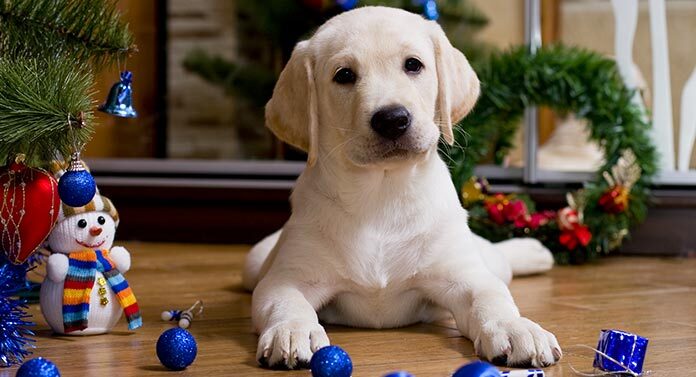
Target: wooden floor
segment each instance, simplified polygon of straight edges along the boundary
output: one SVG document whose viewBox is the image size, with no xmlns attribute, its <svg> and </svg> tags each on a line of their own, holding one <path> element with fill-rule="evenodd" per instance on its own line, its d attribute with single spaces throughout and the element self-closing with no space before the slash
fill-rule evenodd
<svg viewBox="0 0 696 377">
<path fill-rule="evenodd" d="M 241 269 L 247 247 L 128 243 L 127 247 L 133 255 L 133 269 L 127 275 L 144 315 L 145 326 L 135 332 L 127 332 L 124 319 L 112 334 L 82 338 L 53 336 L 45 324 L 37 306 L 30 309 L 38 323 L 35 355 L 46 357 L 56 362 L 64 376 L 147 376 L 164 375 L 201 376 L 310 376 L 308 371 L 282 372 L 259 369 L 255 363 L 256 337 L 251 331 L 250 316 L 251 295 L 240 289 Z M 584 371 L 591 370 L 591 352 L 575 345 L 595 346 L 600 328 L 616 328 L 637 333 L 650 339 L 645 367 L 653 372 L 652 376 L 695 376 L 694 355 L 696 351 L 696 260 L 629 258 L 607 258 L 595 265 L 576 267 L 558 267 L 546 275 L 515 280 L 512 285 L 513 294 L 523 313 L 556 334 L 566 354 L 559 364 L 546 370 L 546 376 L 574 376 L 571 366 Z M 354 376 L 381 376 L 389 371 L 405 369 L 417 376 L 449 376 L 459 365 L 475 359 L 471 342 L 460 336 L 451 322 L 383 331 L 365 330 L 328 326 L 327 330 L 332 342 L 346 349 L 354 360 Z M 173 325 L 160 320 L 160 313 L 166 309 L 186 307 L 201 298 L 205 304 L 204 317 L 195 320 L 190 330 L 198 341 L 199 353 L 194 364 L 184 372 L 167 372 L 159 363 L 155 354 L 155 344 L 160 333 Z M 0 370 L 0 376 L 14 376 L 15 369 Z"/>
</svg>

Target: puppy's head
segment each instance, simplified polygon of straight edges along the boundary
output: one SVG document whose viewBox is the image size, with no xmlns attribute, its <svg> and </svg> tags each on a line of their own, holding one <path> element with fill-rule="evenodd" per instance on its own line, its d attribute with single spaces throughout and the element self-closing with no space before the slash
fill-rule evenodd
<svg viewBox="0 0 696 377">
<path fill-rule="evenodd" d="M 436 147 L 440 134 L 448 144 L 453 142 L 452 124 L 466 115 L 473 106 L 479 94 L 479 81 L 464 55 L 452 46 L 438 24 L 403 10 L 381 7 L 364 7 L 336 16 L 321 27 L 311 39 L 298 43 L 274 90 L 273 96 L 266 106 L 266 125 L 282 140 L 307 152 L 310 166 L 320 159 L 343 159 L 356 166 L 386 166 L 418 160 Z"/>
</svg>

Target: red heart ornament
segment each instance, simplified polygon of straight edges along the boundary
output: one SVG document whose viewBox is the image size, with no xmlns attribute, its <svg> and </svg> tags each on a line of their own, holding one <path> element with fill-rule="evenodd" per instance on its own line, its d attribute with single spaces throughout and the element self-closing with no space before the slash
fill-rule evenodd
<svg viewBox="0 0 696 377">
<path fill-rule="evenodd" d="M 11 263 L 20 264 L 24 262 L 39 248 L 50 233 L 57 219 L 59 212 L 60 201 L 57 189 L 57 182 L 53 176 L 44 170 L 30 168 L 20 163 L 13 163 L 8 167 L 0 169 L 0 191 L 2 195 L 0 199 L 0 248 L 5 254 Z"/>
</svg>

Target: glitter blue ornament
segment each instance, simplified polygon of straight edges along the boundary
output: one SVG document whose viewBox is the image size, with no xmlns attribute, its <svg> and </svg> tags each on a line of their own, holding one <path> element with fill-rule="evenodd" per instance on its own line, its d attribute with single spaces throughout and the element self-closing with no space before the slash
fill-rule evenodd
<svg viewBox="0 0 696 377">
<path fill-rule="evenodd" d="M 132 73 L 129 71 L 123 71 L 120 75 L 120 81 L 112 86 L 109 92 L 106 102 L 97 108 L 101 111 L 116 116 L 128 118 L 133 118 L 137 116 L 137 113 L 132 105 L 132 89 L 131 85 L 132 79 Z"/>
<path fill-rule="evenodd" d="M 351 377 L 353 367 L 351 359 L 347 353 L 340 347 L 331 345 L 322 348 L 315 352 L 311 359 L 310 364 L 311 373 L 313 377 Z"/>
<path fill-rule="evenodd" d="M 602 330 L 600 334 L 597 350 L 618 361 L 620 365 L 597 353 L 594 361 L 593 366 L 607 372 L 625 372 L 627 368 L 637 374 L 642 374 L 643 364 L 647 351 L 648 339 L 634 334 L 618 330 Z"/>
<path fill-rule="evenodd" d="M 173 370 L 183 370 L 193 363 L 197 354 L 197 344 L 193 336 L 187 330 L 177 327 L 166 330 L 162 333 L 158 339 L 156 349 L 157 355 L 161 363 L 166 367 Z"/>
<path fill-rule="evenodd" d="M 15 297 L 26 285 L 26 264 L 20 265 L 15 265 L 6 260 L 0 253 L 0 367 L 8 367 L 21 363 L 29 353 L 28 348 L 33 347 L 31 343 L 35 340 L 28 337 L 35 335 L 28 328 L 35 325 L 27 320 L 30 316 L 26 311 L 26 301 Z"/>
<path fill-rule="evenodd" d="M 336 0 L 336 2 L 342 9 L 346 11 L 355 8 L 358 2 L 358 0 Z"/>
<path fill-rule="evenodd" d="M 40 357 L 36 357 L 38 358 L 31 359 L 22 364 L 20 368 L 17 370 L 16 377 L 61 377 L 58 367 L 54 363 L 47 359 Z"/>
<path fill-rule="evenodd" d="M 398 371 L 396 372 L 392 372 L 388 374 L 383 376 L 384 377 L 414 377 L 413 375 L 408 372 L 404 371 Z"/>
<path fill-rule="evenodd" d="M 92 201 L 96 193 L 96 184 L 93 177 L 85 168 L 80 158 L 79 152 L 75 152 L 71 157 L 70 165 L 64 174 L 60 178 L 58 184 L 58 192 L 62 202 L 71 207 L 82 207 Z"/>
<path fill-rule="evenodd" d="M 459 368 L 453 375 L 453 377 L 501 377 L 500 373 L 496 367 L 488 363 L 481 361 L 476 361 L 465 365 Z"/>
</svg>

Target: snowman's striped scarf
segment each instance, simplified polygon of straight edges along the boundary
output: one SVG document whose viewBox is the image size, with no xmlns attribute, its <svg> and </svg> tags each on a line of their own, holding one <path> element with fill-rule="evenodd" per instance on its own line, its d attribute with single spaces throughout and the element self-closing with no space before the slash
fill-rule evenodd
<svg viewBox="0 0 696 377">
<path fill-rule="evenodd" d="M 128 321 L 128 326 L 131 330 L 142 326 L 142 320 L 136 299 L 126 280 L 116 267 L 108 255 L 108 250 L 98 250 L 84 249 L 86 250 L 69 254 L 69 266 L 64 285 L 63 296 L 63 320 L 65 333 L 83 330 L 88 327 L 88 319 L 91 291 L 95 281 L 96 271 L 101 272 L 116 295 Z"/>
</svg>

